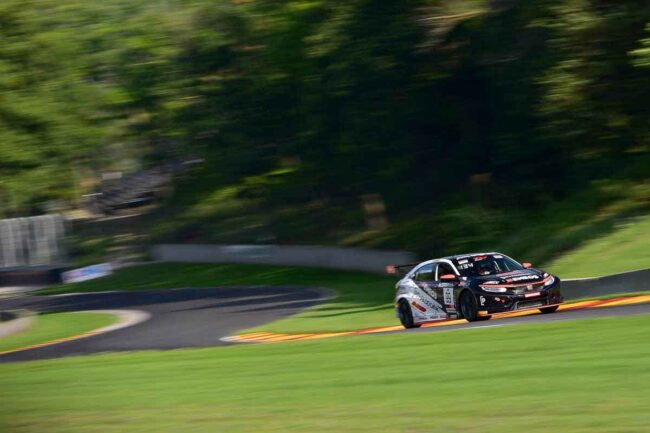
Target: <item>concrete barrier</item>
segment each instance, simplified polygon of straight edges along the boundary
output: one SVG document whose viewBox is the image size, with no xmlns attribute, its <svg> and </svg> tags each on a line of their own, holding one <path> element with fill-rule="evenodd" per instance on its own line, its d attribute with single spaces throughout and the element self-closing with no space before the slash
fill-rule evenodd
<svg viewBox="0 0 650 433">
<path fill-rule="evenodd" d="M 646 291 L 650 291 L 650 269 L 645 269 L 634 271 L 611 275 L 591 278 L 575 279 L 562 280 L 562 292 L 566 300 L 623 293 Z"/>
<path fill-rule="evenodd" d="M 153 246 L 151 253 L 155 260 L 173 262 L 212 263 L 263 264 L 273 265 L 314 267 L 344 270 L 361 271 L 385 274 L 385 266 L 391 264 L 412 263 L 418 261 L 413 253 L 402 251 L 387 251 L 353 248 L 314 246 L 245 245 L 221 245 L 207 244 L 201 245 L 167 244 Z"/>
</svg>

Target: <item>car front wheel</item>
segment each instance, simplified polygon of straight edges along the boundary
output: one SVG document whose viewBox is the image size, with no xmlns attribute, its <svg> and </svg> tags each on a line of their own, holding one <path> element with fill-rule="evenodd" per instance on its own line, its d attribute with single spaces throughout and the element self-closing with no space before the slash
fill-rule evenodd
<svg viewBox="0 0 650 433">
<path fill-rule="evenodd" d="M 420 324 L 415 324 L 414 320 L 410 305 L 409 305 L 407 300 L 401 299 L 398 304 L 397 310 L 398 312 L 398 316 L 402 325 L 407 329 L 416 328 L 420 327 Z"/>
<path fill-rule="evenodd" d="M 460 310 L 463 319 L 464 318 L 469 322 L 488 320 L 491 316 L 478 316 L 478 309 L 475 296 L 469 291 L 464 291 L 460 297 Z"/>
</svg>

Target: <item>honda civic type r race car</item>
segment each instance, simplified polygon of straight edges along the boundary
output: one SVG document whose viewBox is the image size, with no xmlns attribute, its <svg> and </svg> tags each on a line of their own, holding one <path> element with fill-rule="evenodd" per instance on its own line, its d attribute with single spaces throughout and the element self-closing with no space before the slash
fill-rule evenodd
<svg viewBox="0 0 650 433">
<path fill-rule="evenodd" d="M 503 312 L 530 309 L 539 309 L 543 313 L 554 313 L 563 299 L 560 292 L 560 281 L 558 277 L 533 268 L 529 262 L 521 264 L 506 255 L 498 253 L 482 253 L 453 256 L 426 261 L 419 264 L 388 267 L 392 270 L 408 268 L 412 269 L 397 283 L 395 302 L 397 315 L 405 329 L 419 327 L 422 323 L 457 318 L 464 318 L 469 321 L 488 320 L 492 314 Z"/>
</svg>

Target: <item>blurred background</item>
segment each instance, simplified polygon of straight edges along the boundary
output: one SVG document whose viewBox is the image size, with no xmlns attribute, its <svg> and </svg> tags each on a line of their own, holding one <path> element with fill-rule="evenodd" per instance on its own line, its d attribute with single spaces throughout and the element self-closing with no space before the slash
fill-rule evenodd
<svg viewBox="0 0 650 433">
<path fill-rule="evenodd" d="M 0 6 L 0 219 L 52 214 L 64 216 L 67 226 L 66 261 L 79 265 L 103 261 L 147 259 L 147 246 L 157 243 L 321 244 L 409 250 L 425 257 L 483 249 L 498 250 L 536 262 L 548 262 L 585 241 L 606 234 L 631 221 L 645 223 L 634 237 L 647 240 L 650 203 L 650 9 L 646 0 L 607 1 L 589 0 L 402 0 L 398 1 L 112 0 L 89 2 L 74 0 L 3 0 Z M 16 230 L 53 230 L 40 225 L 16 228 L 10 222 L 3 236 L 5 246 Z M 56 246 L 34 264 L 62 260 Z"/>
<path fill-rule="evenodd" d="M 650 399 L 650 57 L 650 2 L 641 0 L 0 0 L 0 433 L 270 432 L 398 432 L 599 433 L 648 432 Z M 559 276 L 568 302 L 554 314 L 492 319 L 486 329 L 461 331 L 457 320 L 438 324 L 454 332 L 403 331 L 382 335 L 346 335 L 400 329 L 394 303 L 396 275 L 385 276 L 386 265 L 483 250 L 498 251 Z M 229 345 L 222 339 L 287 343 Z"/>
</svg>

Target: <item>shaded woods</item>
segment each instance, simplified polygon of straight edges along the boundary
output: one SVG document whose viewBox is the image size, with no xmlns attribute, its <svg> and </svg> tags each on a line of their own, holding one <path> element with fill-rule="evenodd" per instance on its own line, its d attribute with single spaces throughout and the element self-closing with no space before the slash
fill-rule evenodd
<svg viewBox="0 0 650 433">
<path fill-rule="evenodd" d="M 554 202 L 607 185 L 637 185 L 648 179 L 650 140 L 650 9 L 646 0 L 607 1 L 569 0 L 474 0 L 182 1 L 106 0 L 98 3 L 73 0 L 4 0 L 0 6 L 0 211 L 7 216 L 36 212 L 54 198 L 72 207 L 101 170 L 132 171 L 164 159 L 199 156 L 207 160 L 188 184 L 178 188 L 188 196 L 176 199 L 185 208 L 211 198 L 225 203 L 233 197 L 254 206 L 246 212 L 275 210 L 276 228 L 260 231 L 242 240 L 363 242 L 341 227 L 367 226 L 375 232 L 396 221 L 407 221 L 387 245 L 400 245 L 399 236 L 409 237 L 408 218 L 430 212 L 441 218 L 465 218 L 462 209 L 470 205 L 488 212 L 487 220 L 511 209 L 532 213 Z M 440 250 L 464 245 L 439 244 Z M 269 223 L 252 220 L 250 228 Z M 329 224 L 315 224 L 315 216 Z"/>
</svg>

